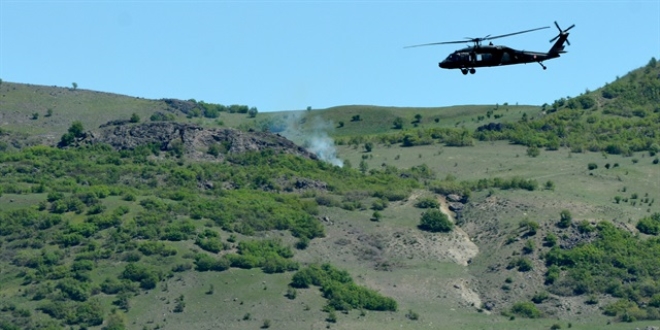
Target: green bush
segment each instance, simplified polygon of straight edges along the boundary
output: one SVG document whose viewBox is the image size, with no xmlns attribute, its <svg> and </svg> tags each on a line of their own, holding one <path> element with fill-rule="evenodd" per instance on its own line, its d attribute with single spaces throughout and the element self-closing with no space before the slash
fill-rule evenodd
<svg viewBox="0 0 660 330">
<path fill-rule="evenodd" d="M 558 227 L 563 228 L 569 228 L 572 222 L 572 216 L 569 210 L 562 210 L 560 213 L 560 220 L 557 225 Z"/>
<path fill-rule="evenodd" d="M 522 317 L 531 318 L 541 318 L 541 312 L 537 308 L 532 302 L 516 302 L 511 308 L 511 313 Z"/>
<path fill-rule="evenodd" d="M 641 232 L 648 235 L 660 235 L 660 213 L 655 212 L 651 216 L 645 217 L 639 220 L 636 226 L 637 229 Z"/>
<path fill-rule="evenodd" d="M 290 285 L 294 288 L 306 288 L 311 285 L 320 286 L 324 297 L 329 301 L 327 307 L 331 310 L 348 310 L 356 308 L 361 309 L 385 311 L 396 311 L 397 307 L 396 301 L 391 298 L 385 297 L 375 291 L 356 285 L 350 276 L 346 271 L 340 270 L 328 264 L 324 264 L 320 266 L 313 265 L 300 270 L 292 277 L 292 281 Z"/>
<path fill-rule="evenodd" d="M 225 257 L 215 258 L 207 254 L 201 253 L 195 255 L 195 270 L 200 271 L 222 271 L 226 270 L 230 268 L 230 261 Z"/>
<path fill-rule="evenodd" d="M 140 287 L 144 289 L 151 289 L 155 288 L 161 277 L 161 274 L 157 271 L 147 266 L 142 265 L 135 263 L 129 263 L 121 274 L 121 278 L 140 283 Z"/>
<path fill-rule="evenodd" d="M 419 228 L 426 231 L 435 232 L 447 232 L 451 231 L 453 227 L 453 223 L 449 220 L 447 216 L 439 210 L 432 209 L 422 213 Z"/>
<path fill-rule="evenodd" d="M 229 245 L 227 243 L 220 241 L 217 237 L 203 238 L 198 237 L 194 243 L 204 250 L 215 253 L 221 252 L 220 251 L 229 249 Z"/>
<path fill-rule="evenodd" d="M 424 197 L 426 198 L 422 198 L 415 203 L 415 207 L 422 208 L 432 208 L 436 209 L 440 207 L 440 204 L 437 199 L 429 197 Z"/>
<path fill-rule="evenodd" d="M 545 300 L 549 299 L 549 295 L 548 292 L 544 291 L 537 293 L 530 299 L 536 304 L 540 304 L 544 302 Z"/>
</svg>

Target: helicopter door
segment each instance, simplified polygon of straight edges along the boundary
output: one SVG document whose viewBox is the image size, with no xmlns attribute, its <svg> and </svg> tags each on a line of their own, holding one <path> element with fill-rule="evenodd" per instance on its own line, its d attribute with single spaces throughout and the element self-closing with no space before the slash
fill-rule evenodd
<svg viewBox="0 0 660 330">
<path fill-rule="evenodd" d="M 503 63 L 507 63 L 510 62 L 511 58 L 510 60 L 510 54 L 508 52 L 504 52 L 503 51 L 502 56 L 501 62 Z"/>
</svg>

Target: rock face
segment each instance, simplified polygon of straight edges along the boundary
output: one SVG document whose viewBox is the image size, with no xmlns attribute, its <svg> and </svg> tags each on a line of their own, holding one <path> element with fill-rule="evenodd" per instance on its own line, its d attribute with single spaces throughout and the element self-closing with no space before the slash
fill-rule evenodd
<svg viewBox="0 0 660 330">
<path fill-rule="evenodd" d="M 262 132 L 246 132 L 230 128 L 204 128 L 196 125 L 172 122 L 157 122 L 134 125 L 106 126 L 97 131 L 87 132 L 85 138 L 78 143 L 87 144 L 105 143 L 118 150 L 133 149 L 138 146 L 154 143 L 160 146 L 160 150 L 165 151 L 172 150 L 178 143 L 182 144 L 185 153 L 192 156 L 205 157 L 210 146 L 215 144 L 219 146 L 220 154 L 242 153 L 248 151 L 260 151 L 272 148 L 276 153 L 282 152 L 296 155 L 312 159 L 317 159 L 316 155 L 297 145 L 291 141 L 277 134 Z"/>
</svg>

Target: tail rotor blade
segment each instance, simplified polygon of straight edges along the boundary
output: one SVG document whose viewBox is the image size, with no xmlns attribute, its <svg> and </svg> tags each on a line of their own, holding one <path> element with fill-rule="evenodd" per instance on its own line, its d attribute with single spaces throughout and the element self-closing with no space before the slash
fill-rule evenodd
<svg viewBox="0 0 660 330">
<path fill-rule="evenodd" d="M 558 21 L 554 21 L 554 23 L 557 28 L 560 32 L 562 31 L 557 22 Z"/>
<path fill-rule="evenodd" d="M 575 27 L 575 24 L 572 25 L 562 32 L 567 32 L 568 31 L 574 27 Z"/>
</svg>

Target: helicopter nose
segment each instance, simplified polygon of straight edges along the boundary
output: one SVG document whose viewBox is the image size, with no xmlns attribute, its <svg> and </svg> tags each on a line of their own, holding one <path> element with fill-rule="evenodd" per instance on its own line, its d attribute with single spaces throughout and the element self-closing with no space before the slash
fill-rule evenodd
<svg viewBox="0 0 660 330">
<path fill-rule="evenodd" d="M 438 64 L 440 68 L 446 68 L 444 69 L 448 68 L 448 64 L 450 64 L 446 61 L 448 60 L 444 60 L 444 61 L 438 63 L 440 64 Z"/>
</svg>

